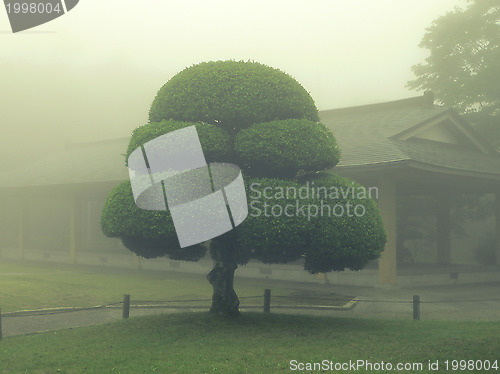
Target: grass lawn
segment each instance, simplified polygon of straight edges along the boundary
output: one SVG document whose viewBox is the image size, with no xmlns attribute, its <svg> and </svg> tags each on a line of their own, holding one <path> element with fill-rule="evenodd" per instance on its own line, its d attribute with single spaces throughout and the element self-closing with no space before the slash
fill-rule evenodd
<svg viewBox="0 0 500 374">
<path fill-rule="evenodd" d="M 86 307 L 120 302 L 124 294 L 130 294 L 132 303 L 136 300 L 170 300 L 211 299 L 212 289 L 204 275 L 127 269 L 74 266 L 62 264 L 51 264 L 37 265 L 3 260 L 0 264 L 0 307 L 2 312 L 61 307 Z M 321 293 L 291 288 L 273 286 L 272 291 L 273 295 L 287 296 L 287 298 L 274 298 L 271 304 L 300 304 L 343 305 L 349 300 L 349 296 L 341 296 L 330 293 Z M 236 280 L 235 289 L 239 297 L 263 295 L 265 286 L 260 285 L 252 285 L 251 282 Z M 255 304 L 262 305 L 263 297 L 253 299 L 242 299 L 242 305 Z M 209 306 L 210 301 L 196 303 Z M 304 296 L 303 300 L 297 299 Z"/>
<path fill-rule="evenodd" d="M 375 364 L 380 363 L 423 363 L 423 369 L 398 371 L 402 373 L 446 373 L 445 360 L 460 360 L 500 360 L 500 322 L 468 322 L 367 320 L 321 317 L 294 316 L 281 314 L 243 313 L 240 318 L 229 320 L 203 312 L 138 317 L 100 326 L 87 327 L 33 335 L 5 338 L 0 344 L 0 370 L 1 374 L 16 373 L 249 373 L 271 373 L 290 372 L 290 361 L 295 359 L 299 363 L 330 361 L 334 364 L 362 360 Z M 439 371 L 430 371 L 426 365 L 439 359 Z M 386 373 L 386 370 L 364 370 L 360 368 L 357 373 Z M 464 370 L 459 373 L 485 373 L 485 370 Z M 326 372 L 356 372 L 335 370 Z M 313 372 L 307 370 L 296 372 Z"/>
</svg>

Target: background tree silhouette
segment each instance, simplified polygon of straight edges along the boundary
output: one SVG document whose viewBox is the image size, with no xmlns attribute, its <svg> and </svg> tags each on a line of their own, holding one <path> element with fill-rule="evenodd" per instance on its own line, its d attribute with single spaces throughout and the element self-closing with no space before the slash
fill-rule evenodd
<svg viewBox="0 0 500 374">
<path fill-rule="evenodd" d="M 321 171 L 335 166 L 339 162 L 340 152 L 333 135 L 319 120 L 317 109 L 310 95 L 296 80 L 279 70 L 254 62 L 218 61 L 198 64 L 187 68 L 170 79 L 159 91 L 150 108 L 149 123 L 134 130 L 124 158 L 141 145 L 161 135 L 192 125 L 196 127 L 207 162 L 228 162 L 237 164 L 242 168 L 249 202 L 249 214 L 246 220 L 234 229 L 205 243 L 180 249 L 170 212 L 140 210 L 134 203 L 130 182 L 122 182 L 111 191 L 103 208 L 101 220 L 102 231 L 107 236 L 120 238 L 125 246 L 140 256 L 148 258 L 163 256 L 178 260 L 197 261 L 204 256 L 208 248 L 215 265 L 207 277 L 213 288 L 211 312 L 227 315 L 239 315 L 239 300 L 233 288 L 234 273 L 238 265 L 244 265 L 251 259 L 257 259 L 265 263 L 286 263 L 304 258 L 304 269 L 312 273 L 362 268 L 370 261 L 379 257 L 386 241 L 383 224 L 374 201 L 357 193 L 363 188 L 354 181 Z M 362 207 L 363 214 L 348 213 L 338 214 L 312 214 L 320 205 Z M 304 196 L 280 195 L 278 191 L 305 189 L 311 191 L 323 187 L 329 194 Z M 333 194 L 334 189 L 343 189 L 344 194 Z M 284 208 L 299 206 L 292 213 Z"/>
<path fill-rule="evenodd" d="M 479 129 L 494 146 L 500 146 L 500 9 L 500 3 L 496 0 L 470 0 L 467 9 L 456 9 L 436 19 L 427 30 L 419 46 L 428 49 L 430 54 L 423 64 L 414 65 L 412 69 L 416 76 L 415 80 L 408 82 L 408 88 L 419 90 L 432 90 L 438 100 L 447 106 L 453 107 L 471 122 L 477 124 Z"/>
</svg>

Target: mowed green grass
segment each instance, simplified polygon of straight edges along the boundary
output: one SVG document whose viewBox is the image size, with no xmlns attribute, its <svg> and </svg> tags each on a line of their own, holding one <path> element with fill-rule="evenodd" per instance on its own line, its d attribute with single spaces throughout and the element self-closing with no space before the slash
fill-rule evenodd
<svg viewBox="0 0 500 374">
<path fill-rule="evenodd" d="M 269 313 L 244 313 L 237 319 L 225 319 L 206 312 L 194 312 L 132 318 L 109 324 L 33 335 L 5 338 L 0 344 L 0 373 L 6 373 L 224 373 L 290 373 L 290 360 L 304 363 L 328 360 L 335 363 L 364 360 L 374 363 L 424 363 L 424 371 L 400 371 L 408 373 L 446 373 L 444 361 L 453 359 L 500 360 L 500 322 L 470 322 L 365 320 L 341 318 L 297 316 Z M 440 362 L 439 372 L 427 370 L 428 360 Z M 360 368 L 359 373 L 385 372 Z M 460 373 L 481 372 L 485 371 L 465 370 Z"/>
<path fill-rule="evenodd" d="M 140 301 L 187 300 L 211 300 L 212 288 L 204 275 L 128 269 L 85 267 L 60 264 L 50 264 L 36 265 L 25 263 L 1 261 L 0 266 L 0 307 L 3 312 L 63 307 L 87 307 L 121 302 L 124 294 L 131 294 L 132 304 L 136 300 Z M 343 305 L 349 300 L 349 296 L 341 296 L 330 293 L 315 293 L 290 287 L 272 287 L 272 295 L 288 295 L 294 298 L 285 299 L 276 297 L 273 301 L 273 305 L 282 304 L 300 304 Z M 243 297 L 242 303 L 262 305 L 265 285 L 258 284 L 242 280 L 235 280 L 235 289 L 239 297 Z M 244 300 L 249 296 L 263 296 L 258 298 Z M 196 304 L 209 305 L 209 301 Z M 305 296 L 304 300 L 299 299 Z"/>
<path fill-rule="evenodd" d="M 142 300 L 163 300 L 183 297 L 200 298 L 211 298 L 211 286 L 199 276 L 174 278 L 154 272 L 141 272 L 131 269 L 102 269 L 79 267 L 72 267 L 68 265 L 51 265 L 41 266 L 13 263 L 0 265 L 0 266 L 0 306 L 3 312 L 32 309 L 59 307 L 86 307 L 120 302 L 124 294 L 131 294 L 131 299 Z"/>
</svg>

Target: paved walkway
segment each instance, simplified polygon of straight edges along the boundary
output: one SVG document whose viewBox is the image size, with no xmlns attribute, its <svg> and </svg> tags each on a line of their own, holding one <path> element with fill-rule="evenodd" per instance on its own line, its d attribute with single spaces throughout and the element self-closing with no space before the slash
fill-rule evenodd
<svg viewBox="0 0 500 374">
<path fill-rule="evenodd" d="M 353 308 L 346 310 L 271 309 L 272 312 L 356 318 L 387 318 L 412 319 L 412 302 L 413 295 L 419 295 L 421 299 L 421 320 L 495 320 L 500 321 L 500 283 L 409 288 L 394 288 L 390 289 L 297 283 L 284 281 L 255 280 L 251 279 L 240 278 L 235 281 L 267 288 L 278 287 L 334 292 L 340 294 L 357 296 L 359 300 Z M 122 318 L 122 310 L 118 308 L 102 308 L 100 309 L 74 311 L 65 313 L 24 315 L 20 316 L 2 316 L 3 337 L 108 323 Z M 130 317 L 153 314 L 168 313 L 190 310 L 186 309 L 162 308 L 158 309 L 144 308 L 131 308 Z M 253 299 L 251 304 L 260 304 L 263 300 Z M 253 308 L 248 311 L 262 310 Z M 242 311 L 246 310 L 243 305 Z"/>
</svg>

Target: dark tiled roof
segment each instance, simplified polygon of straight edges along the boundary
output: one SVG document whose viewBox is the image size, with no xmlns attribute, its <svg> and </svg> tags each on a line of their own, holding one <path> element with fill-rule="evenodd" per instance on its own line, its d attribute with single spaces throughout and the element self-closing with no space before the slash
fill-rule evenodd
<svg viewBox="0 0 500 374">
<path fill-rule="evenodd" d="M 393 102 L 319 112 L 321 121 L 331 129 L 337 140 L 342 152 L 341 160 L 337 167 L 367 166 L 377 164 L 391 163 L 396 161 L 413 160 L 437 166 L 470 171 L 500 174 L 500 157 L 493 154 L 485 154 L 476 148 L 464 149 L 451 144 L 419 139 L 396 140 L 396 136 L 410 129 L 448 114 L 456 116 L 455 112 L 451 109 L 426 103 L 424 97 L 417 97 Z"/>
<path fill-rule="evenodd" d="M 371 108 L 365 107 L 356 112 L 355 108 L 325 111 L 320 112 L 320 120 L 332 130 L 342 151 L 341 161 L 338 166 L 348 166 L 381 163 L 408 159 L 407 155 L 388 138 L 416 125 L 433 118 L 447 110 L 446 108 L 435 106 L 431 108 L 423 108 L 411 105 L 400 107 L 387 108 L 375 105 Z"/>
</svg>

